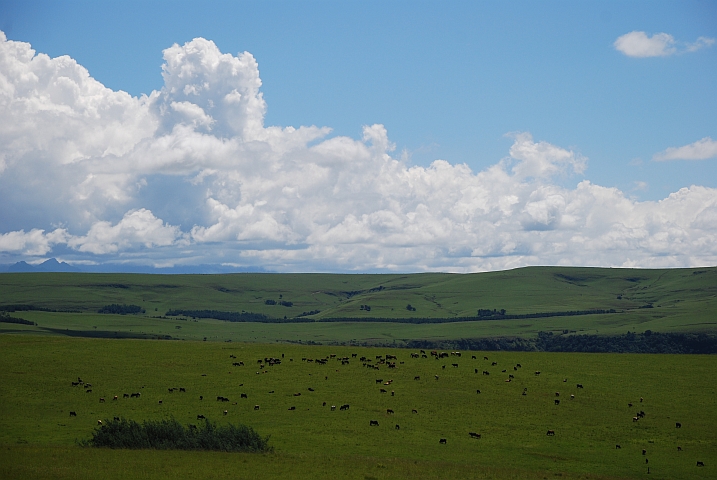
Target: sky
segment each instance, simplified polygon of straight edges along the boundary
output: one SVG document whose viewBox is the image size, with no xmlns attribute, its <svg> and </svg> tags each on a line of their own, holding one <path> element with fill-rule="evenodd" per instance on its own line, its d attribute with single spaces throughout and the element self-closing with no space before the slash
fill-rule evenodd
<svg viewBox="0 0 717 480">
<path fill-rule="evenodd" d="M 172 267 L 210 265 L 281 272 L 474 272 L 540 265 L 660 268 L 716 265 L 717 256 L 717 3 L 709 1 L 622 2 L 300 1 L 173 2 L 0 1 L 0 263 L 39 263 L 51 257 L 79 266 Z"/>
</svg>

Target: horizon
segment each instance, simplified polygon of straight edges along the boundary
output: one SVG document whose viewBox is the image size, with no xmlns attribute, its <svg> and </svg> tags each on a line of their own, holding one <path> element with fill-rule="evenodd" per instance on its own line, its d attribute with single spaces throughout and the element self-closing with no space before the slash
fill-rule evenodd
<svg viewBox="0 0 717 480">
<path fill-rule="evenodd" d="M 586 2 L 566 8 L 561 2 L 499 4 L 383 2 L 335 4 L 278 2 L 209 2 L 205 5 L 126 2 L 120 6 L 41 1 L 7 1 L 0 13 L 0 123 L 0 265 L 39 264 L 51 258 L 79 268 L 194 269 L 205 267 L 285 273 L 471 273 L 534 266 L 586 266 L 610 268 L 685 268 L 717 265 L 717 83 L 717 6 L 708 2 Z"/>
</svg>

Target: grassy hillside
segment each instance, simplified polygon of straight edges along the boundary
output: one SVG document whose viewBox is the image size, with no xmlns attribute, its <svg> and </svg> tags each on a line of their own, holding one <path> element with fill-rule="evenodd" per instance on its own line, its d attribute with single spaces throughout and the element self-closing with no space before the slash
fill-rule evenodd
<svg viewBox="0 0 717 480">
<path fill-rule="evenodd" d="M 83 339 L 0 335 L 0 470 L 0 478 L 230 478 L 585 478 L 596 479 L 645 477 L 649 466 L 652 479 L 714 478 L 717 461 L 715 387 L 709 379 L 717 377 L 717 366 L 711 356 L 569 354 L 512 352 L 467 352 L 438 359 L 429 354 L 411 358 L 410 351 L 371 348 L 221 343 Z M 197 423 L 197 414 L 219 423 L 248 424 L 262 435 L 269 435 L 273 454 L 228 454 L 209 452 L 120 451 L 77 447 L 76 440 L 89 438 L 99 419 L 118 417 L 140 421 L 173 417 L 184 424 Z M 396 355 L 396 368 L 389 368 L 375 356 Z M 281 364 L 270 366 L 263 361 L 267 356 L 282 359 Z M 80 377 L 92 387 L 71 385 Z M 637 411 L 645 411 L 644 419 L 632 421 Z M 124 394 L 141 393 L 139 398 L 124 398 Z M 469 431 L 481 434 L 481 439 L 470 438 Z M 328 359 L 324 365 L 307 359 Z M 229 398 L 227 402 L 216 401 L 217 395 Z"/>
<path fill-rule="evenodd" d="M 167 275 L 49 273 L 0 274 L 0 306 L 23 304 L 60 312 L 18 312 L 14 315 L 39 323 L 36 327 L 0 323 L 0 332 L 41 332 L 78 331 L 141 337 L 170 335 L 174 338 L 219 340 L 347 342 L 353 340 L 387 342 L 394 340 L 460 338 L 495 336 L 534 336 L 540 331 L 610 334 L 650 330 L 664 332 L 717 332 L 717 268 L 652 270 L 554 267 L 530 267 L 507 271 L 465 275 L 449 274 L 377 275 L 287 274 Z M 618 311 L 613 314 L 484 321 L 421 325 L 345 323 L 330 324 L 245 324 L 206 320 L 194 321 L 176 318 L 160 318 L 170 309 L 252 312 L 279 319 L 296 317 L 308 312 L 321 311 L 303 318 L 317 320 L 383 318 L 387 319 L 476 317 L 478 309 L 505 309 L 508 315 L 600 309 Z M 146 309 L 142 315 L 101 315 L 96 312 L 108 304 L 133 304 Z"/>
</svg>

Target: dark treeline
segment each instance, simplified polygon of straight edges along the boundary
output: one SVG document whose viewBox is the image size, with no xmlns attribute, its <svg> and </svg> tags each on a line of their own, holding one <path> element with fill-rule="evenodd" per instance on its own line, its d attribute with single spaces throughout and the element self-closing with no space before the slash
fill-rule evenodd
<svg viewBox="0 0 717 480">
<path fill-rule="evenodd" d="M 145 310 L 141 306 L 135 305 L 128 305 L 110 304 L 112 305 L 107 305 L 99 309 L 97 313 L 106 314 L 119 314 L 123 315 L 130 314 L 145 313 Z"/>
<path fill-rule="evenodd" d="M 273 450 L 268 445 L 268 437 L 263 438 L 250 427 L 242 425 L 235 426 L 231 424 L 219 426 L 207 420 L 198 426 L 192 425 L 185 427 L 174 419 L 138 422 L 124 419 L 106 420 L 99 428 L 95 430 L 91 439 L 79 443 L 84 446 L 131 449 L 152 449 L 205 450 L 235 452 L 267 452 Z"/>
<path fill-rule="evenodd" d="M 316 319 L 302 317 L 316 314 L 321 311 L 304 312 L 293 318 L 271 318 L 263 314 L 248 312 L 228 312 L 212 310 L 195 310 L 173 309 L 167 312 L 165 316 L 184 316 L 196 318 L 209 318 L 233 322 L 283 323 L 330 322 L 365 322 L 421 324 L 432 323 L 444 323 L 465 322 L 502 319 L 521 319 L 599 314 L 617 313 L 614 309 L 606 310 L 599 309 L 591 310 L 522 314 L 490 316 L 435 318 L 418 318 L 414 317 L 406 318 L 364 317 L 336 317 Z"/>
<path fill-rule="evenodd" d="M 24 318 L 13 317 L 5 312 L 0 312 L 0 322 L 5 323 L 19 324 L 28 325 L 37 325 L 36 322 L 23 319 Z"/>
<path fill-rule="evenodd" d="M 497 351 L 532 351 L 555 352 L 629 353 L 709 354 L 717 354 L 717 335 L 684 333 L 664 333 L 648 331 L 639 334 L 631 333 L 614 336 L 588 335 L 555 335 L 551 332 L 540 332 L 536 338 L 503 337 L 448 340 L 444 341 L 412 340 L 406 342 L 406 347 L 413 349 L 447 349 Z"/>
</svg>

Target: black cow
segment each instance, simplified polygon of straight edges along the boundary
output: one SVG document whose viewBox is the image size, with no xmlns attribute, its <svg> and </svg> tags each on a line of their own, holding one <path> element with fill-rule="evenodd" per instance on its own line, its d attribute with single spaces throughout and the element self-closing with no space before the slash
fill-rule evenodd
<svg viewBox="0 0 717 480">
<path fill-rule="evenodd" d="M 415 414 L 417 414 L 418 413 L 416 409 L 412 409 L 412 413 Z"/>
<path fill-rule="evenodd" d="M 123 394 L 123 398 L 129 398 L 130 396 L 129 394 L 125 393 Z"/>
<path fill-rule="evenodd" d="M 114 418 L 113 416 L 113 420 L 119 422 L 120 420 L 120 418 L 115 416 Z"/>
<path fill-rule="evenodd" d="M 182 392 L 186 393 L 186 389 L 182 387 L 179 388 L 180 393 Z"/>
<path fill-rule="evenodd" d="M 582 384 L 577 384 L 576 388 L 584 389 L 582 388 L 584 388 Z"/>
<path fill-rule="evenodd" d="M 259 410 L 260 408 L 260 406 L 259 405 L 255 405 L 254 408 L 254 410 Z"/>
<path fill-rule="evenodd" d="M 621 449 L 621 446 L 618 444 L 616 444 L 615 448 L 617 449 Z"/>
<path fill-rule="evenodd" d="M 457 363 L 453 363 L 452 366 L 456 368 L 458 367 L 458 364 Z"/>
<path fill-rule="evenodd" d="M 74 417 L 78 416 L 77 415 L 75 411 L 70 411 L 69 414 L 69 416 Z"/>
<path fill-rule="evenodd" d="M 379 422 L 374 420 L 370 420 L 370 426 L 379 426 Z"/>
<path fill-rule="evenodd" d="M 241 393 L 240 396 L 240 398 L 248 398 L 247 394 L 245 393 Z"/>
<path fill-rule="evenodd" d="M 554 401 L 555 405 L 559 405 L 560 404 L 560 400 L 559 399 L 555 399 Z"/>
<path fill-rule="evenodd" d="M 678 452 L 682 451 L 682 447 L 681 446 L 677 446 L 677 448 Z"/>
<path fill-rule="evenodd" d="M 350 406 L 349 404 L 345 404 L 340 406 L 340 410 L 347 410 L 351 407 Z"/>
<path fill-rule="evenodd" d="M 396 423 L 395 428 L 396 430 L 400 430 L 400 426 L 397 424 Z"/>
<path fill-rule="evenodd" d="M 643 448 L 642 453 L 643 456 L 646 455 L 646 449 L 644 449 Z"/>
<path fill-rule="evenodd" d="M 549 436 L 555 436 L 555 431 L 553 430 L 548 430 L 546 435 Z"/>
<path fill-rule="evenodd" d="M 288 410 L 294 410 L 297 408 L 295 406 L 291 406 Z"/>
<path fill-rule="evenodd" d="M 394 411 L 391 409 L 387 409 L 386 412 L 388 414 L 394 414 Z"/>
<path fill-rule="evenodd" d="M 445 444 L 447 443 L 447 439 L 443 438 L 442 437 L 439 441 L 439 444 Z"/>
<path fill-rule="evenodd" d="M 415 375 L 414 380 L 420 380 L 420 376 L 416 376 Z"/>
<path fill-rule="evenodd" d="M 478 394 L 482 393 L 481 392 L 480 389 L 477 389 L 476 392 Z"/>
<path fill-rule="evenodd" d="M 704 463 L 705 462 L 699 461 L 698 460 L 696 466 L 700 467 L 704 467 L 705 466 Z"/>
<path fill-rule="evenodd" d="M 205 416 L 200 414 L 201 415 L 197 415 L 197 420 L 203 419 L 207 418 Z"/>
<path fill-rule="evenodd" d="M 676 422 L 675 425 L 676 428 L 681 428 L 681 426 L 682 426 L 680 422 Z"/>
<path fill-rule="evenodd" d="M 132 398 L 138 398 L 142 395 L 138 392 L 134 393 L 133 393 L 129 396 Z"/>
<path fill-rule="evenodd" d="M 480 439 L 482 435 L 475 432 L 469 432 L 469 436 L 472 438 Z"/>
</svg>

